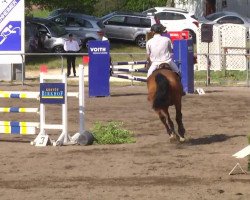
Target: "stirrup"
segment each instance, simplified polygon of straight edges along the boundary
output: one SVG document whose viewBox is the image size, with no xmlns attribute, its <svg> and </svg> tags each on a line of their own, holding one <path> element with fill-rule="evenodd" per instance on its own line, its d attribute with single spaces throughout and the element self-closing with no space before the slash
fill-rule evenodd
<svg viewBox="0 0 250 200">
<path fill-rule="evenodd" d="M 180 72 L 175 72 L 179 78 L 181 82 L 182 77 Z"/>
</svg>

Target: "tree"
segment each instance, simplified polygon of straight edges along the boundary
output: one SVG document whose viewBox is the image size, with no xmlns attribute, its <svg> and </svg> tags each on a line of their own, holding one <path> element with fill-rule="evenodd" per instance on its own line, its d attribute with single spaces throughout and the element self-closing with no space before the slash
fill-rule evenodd
<svg viewBox="0 0 250 200">
<path fill-rule="evenodd" d="M 125 2 L 125 3 L 123 7 L 124 10 L 137 11 L 141 11 L 152 7 L 159 6 L 166 6 L 166 0 L 128 0 L 126 1 Z"/>
<path fill-rule="evenodd" d="M 121 7 L 123 10 L 138 11 L 146 10 L 146 9 L 159 6 L 167 6 L 174 7 L 176 2 L 178 1 L 184 3 L 184 4 L 191 0 L 187 0 L 124 0 L 123 6 Z M 192 0 L 193 1 L 198 1 L 196 0 Z"/>
<path fill-rule="evenodd" d="M 73 0 L 75 1 L 69 0 L 26 0 L 25 3 L 25 7 L 30 10 L 32 5 L 36 5 L 43 9 L 48 9 L 50 10 L 58 8 L 68 8 L 80 10 L 87 14 L 92 14 L 94 10 L 96 4 L 98 0 Z"/>
<path fill-rule="evenodd" d="M 174 6 L 175 2 L 179 1 L 180 2 L 196 1 L 198 0 L 100 0 L 102 1 L 96 0 L 77 0 L 71 1 L 73 0 L 26 0 L 25 5 L 27 10 L 31 10 L 31 6 L 34 5 L 38 6 L 42 9 L 46 9 L 51 10 L 58 8 L 67 8 L 71 9 L 78 10 L 87 14 L 93 15 L 94 14 L 98 16 L 114 10 L 139 11 L 139 12 L 147 9 L 152 7 L 161 6 Z"/>
</svg>

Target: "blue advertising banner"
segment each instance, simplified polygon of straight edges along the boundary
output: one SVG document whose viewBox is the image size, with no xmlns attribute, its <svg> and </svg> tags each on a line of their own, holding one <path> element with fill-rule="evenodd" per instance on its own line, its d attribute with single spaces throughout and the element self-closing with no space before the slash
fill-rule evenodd
<svg viewBox="0 0 250 200">
<path fill-rule="evenodd" d="M 63 83 L 40 83 L 40 103 L 47 104 L 64 104 L 65 102 L 65 84 Z"/>
<path fill-rule="evenodd" d="M 110 73 L 110 45 L 108 41 L 97 41 L 91 40 L 93 41 L 89 41 L 88 45 L 89 61 L 89 95 L 90 97 L 94 97 L 109 96 L 110 94 L 110 87 L 109 83 Z"/>
<path fill-rule="evenodd" d="M 193 61 L 194 57 L 193 48 L 193 43 L 191 39 L 187 39 L 189 40 L 175 40 L 173 44 L 174 48 L 173 47 L 174 59 L 175 63 L 176 63 L 180 70 L 182 75 L 182 83 L 184 91 L 188 93 L 194 93 L 194 66 Z"/>
</svg>

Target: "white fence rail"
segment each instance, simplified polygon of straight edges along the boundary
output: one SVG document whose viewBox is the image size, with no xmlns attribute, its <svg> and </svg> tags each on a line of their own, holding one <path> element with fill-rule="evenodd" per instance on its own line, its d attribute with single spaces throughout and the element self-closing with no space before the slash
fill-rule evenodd
<svg viewBox="0 0 250 200">
<path fill-rule="evenodd" d="M 245 71 L 247 75 L 246 79 L 247 83 L 246 85 L 248 86 L 250 85 L 249 81 L 250 73 L 249 63 L 250 55 L 248 52 L 246 47 L 233 47 L 234 43 L 229 47 L 224 45 L 228 45 L 228 42 L 224 42 L 222 47 L 222 42 L 220 42 L 219 35 L 219 29 L 215 25 L 214 30 L 214 38 L 213 42 L 209 44 L 205 43 L 197 42 L 197 53 L 194 54 L 197 56 L 198 65 L 197 63 L 194 67 L 195 71 L 203 70 L 207 71 L 213 70 L 211 71 L 228 70 L 238 70 Z M 142 60 L 146 57 L 146 53 L 130 53 L 132 52 L 126 53 L 127 52 L 121 53 L 112 53 L 111 51 L 110 56 L 116 58 L 116 57 L 123 58 L 118 62 L 126 62 L 128 61 L 133 62 L 136 60 Z M 66 53 L 25 53 L 23 54 L 17 54 L 23 57 L 28 56 L 55 56 L 55 58 L 59 58 L 61 61 L 61 65 L 57 67 L 63 72 L 64 68 L 64 56 L 69 55 Z M 22 83 L 24 84 L 25 79 L 23 77 L 25 77 L 25 59 L 23 59 L 22 67 Z M 86 53 L 75 53 L 74 55 L 81 57 L 89 55 Z M 131 70 L 135 69 L 133 64 L 128 66 Z M 144 67 L 144 63 L 140 65 L 139 64 L 137 68 Z M 201 41 L 201 37 L 198 33 L 198 41 Z M 119 61 L 114 59 L 114 63 Z M 208 53 L 208 46 L 210 51 Z M 238 62 L 235 65 L 234 62 Z M 18 55 L 16 54 L 10 54 L 13 55 Z M 130 82 L 133 83 L 133 80 Z"/>
</svg>

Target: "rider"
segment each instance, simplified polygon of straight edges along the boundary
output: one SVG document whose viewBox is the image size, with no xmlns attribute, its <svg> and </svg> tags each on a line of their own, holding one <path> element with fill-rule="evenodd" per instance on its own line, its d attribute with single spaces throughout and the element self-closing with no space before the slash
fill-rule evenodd
<svg viewBox="0 0 250 200">
<path fill-rule="evenodd" d="M 172 44 L 171 40 L 168 37 L 160 35 L 165 31 L 166 27 L 165 27 L 161 24 L 155 24 L 151 26 L 151 31 L 153 34 L 153 38 L 147 41 L 146 45 L 147 57 L 148 65 L 149 67 L 147 75 L 147 78 L 158 68 L 160 64 L 165 63 L 169 64 L 170 68 L 180 76 L 180 71 L 176 64 L 172 61 Z"/>
<path fill-rule="evenodd" d="M 161 34 L 166 31 L 166 27 L 165 27 L 161 24 L 155 24 L 151 26 L 151 31 L 153 34 L 153 38 L 147 41 L 146 46 L 148 66 L 149 66 L 148 69 L 147 78 L 158 68 L 160 64 L 165 63 L 167 63 L 170 67 L 173 72 L 177 73 L 181 82 L 181 74 L 179 69 L 176 64 L 172 61 L 172 43 L 169 37 L 163 36 Z M 185 93 L 182 86 L 182 94 L 184 97 Z"/>
</svg>

